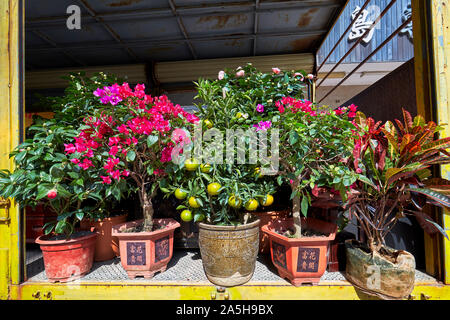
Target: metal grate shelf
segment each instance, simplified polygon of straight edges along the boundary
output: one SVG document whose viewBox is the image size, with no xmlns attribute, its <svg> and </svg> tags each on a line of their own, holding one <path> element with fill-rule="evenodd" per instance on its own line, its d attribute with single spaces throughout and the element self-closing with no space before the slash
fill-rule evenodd
<svg viewBox="0 0 450 320">
<path fill-rule="evenodd" d="M 199 250 L 186 250 L 180 249 L 174 251 L 173 257 L 169 263 L 166 271 L 162 273 L 158 273 L 151 279 L 146 279 L 139 277 L 133 280 L 129 279 L 125 271 L 121 265 L 120 258 L 116 258 L 105 262 L 94 262 L 92 269 L 81 281 L 98 282 L 115 282 L 119 281 L 128 282 L 143 282 L 147 283 L 168 282 L 176 282 L 209 283 L 204 273 L 200 254 Z M 276 268 L 273 266 L 269 256 L 259 255 L 257 260 L 254 274 L 249 283 L 256 282 L 266 282 L 281 285 L 290 283 L 278 276 Z M 27 276 L 29 282 L 47 282 L 41 250 L 36 247 L 31 250 L 27 250 Z M 346 281 L 344 275 L 339 272 L 325 272 L 320 282 Z M 416 282 L 437 282 L 434 278 L 418 270 L 416 271 Z"/>
</svg>

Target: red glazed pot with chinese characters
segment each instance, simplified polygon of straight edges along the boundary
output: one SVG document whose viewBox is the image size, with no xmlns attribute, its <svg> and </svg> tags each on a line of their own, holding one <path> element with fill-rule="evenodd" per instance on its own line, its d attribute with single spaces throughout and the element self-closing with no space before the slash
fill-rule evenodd
<svg viewBox="0 0 450 320">
<path fill-rule="evenodd" d="M 46 235 L 38 237 L 35 242 L 40 245 L 42 251 L 46 275 L 50 282 L 66 282 L 78 279 L 89 272 L 93 264 L 95 245 L 97 234 L 87 231 L 74 233 L 70 239 L 66 239 L 62 236 L 56 236 Z"/>
<path fill-rule="evenodd" d="M 283 230 L 286 230 L 293 225 L 293 219 L 276 220 L 261 228 L 270 237 L 270 246 L 272 262 L 278 270 L 280 276 L 288 280 L 295 286 L 299 286 L 306 283 L 318 284 L 321 277 L 326 270 L 328 258 L 328 246 L 330 242 L 334 240 L 337 230 L 337 225 L 331 223 L 310 218 L 302 218 L 302 228 L 317 231 L 324 234 L 324 236 L 317 236 L 297 238 L 289 238 L 277 233 Z"/>
<path fill-rule="evenodd" d="M 138 276 L 142 276 L 147 279 L 151 279 L 156 272 L 164 272 L 173 254 L 173 248 L 174 230 L 181 225 L 173 219 L 154 219 L 154 224 L 161 228 L 152 232 L 142 232 L 132 233 L 123 231 L 141 225 L 144 220 L 139 220 L 120 224 L 113 226 L 112 236 L 117 237 L 119 241 L 119 245 L 121 264 L 127 273 L 129 278 L 133 279 Z"/>
</svg>

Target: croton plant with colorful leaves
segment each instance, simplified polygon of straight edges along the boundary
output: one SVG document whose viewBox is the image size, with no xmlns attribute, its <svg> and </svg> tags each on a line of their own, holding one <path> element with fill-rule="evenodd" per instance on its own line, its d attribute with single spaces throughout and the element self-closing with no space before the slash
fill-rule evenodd
<svg viewBox="0 0 450 320">
<path fill-rule="evenodd" d="M 156 194 L 161 179 L 166 173 L 167 168 L 175 164 L 171 163 L 173 147 L 191 142 L 188 135 L 190 125 L 195 125 L 199 120 L 196 116 L 185 111 L 178 105 L 172 104 L 166 96 L 155 97 L 145 94 L 145 85 L 137 85 L 133 91 L 127 83 L 97 89 L 94 93 L 102 104 L 109 104 L 118 106 L 117 111 L 111 114 L 102 113 L 86 118 L 80 134 L 76 137 L 74 142 L 66 145 L 66 153 L 70 155 L 72 162 L 84 170 L 89 170 L 92 166 L 103 173 L 99 176 L 101 183 L 108 186 L 106 195 L 115 194 L 117 198 L 128 189 L 124 181 L 131 180 L 135 183 L 144 218 L 143 231 L 153 231 L 153 210 L 152 199 Z"/>
<path fill-rule="evenodd" d="M 403 110 L 403 121 L 395 119 L 396 127 L 391 120 L 382 125 L 382 121 L 376 122 L 358 111 L 354 122 L 358 127 L 354 150 L 349 163 L 350 168 L 358 175 L 357 180 L 351 187 L 351 194 L 346 205 L 349 211 L 350 217 L 355 216 L 367 238 L 367 244 L 372 252 L 383 252 L 384 238 L 392 229 L 399 219 L 407 215 L 414 215 L 425 231 L 432 233 L 440 232 L 448 238 L 445 232 L 429 215 L 422 211 L 427 203 L 433 205 L 445 208 L 450 207 L 450 181 L 439 178 L 432 178 L 432 165 L 450 164 L 450 155 L 447 150 L 450 146 L 450 138 L 436 139 L 437 134 L 442 128 L 432 121 L 427 122 L 419 115 L 413 118 L 408 111 Z"/>
</svg>

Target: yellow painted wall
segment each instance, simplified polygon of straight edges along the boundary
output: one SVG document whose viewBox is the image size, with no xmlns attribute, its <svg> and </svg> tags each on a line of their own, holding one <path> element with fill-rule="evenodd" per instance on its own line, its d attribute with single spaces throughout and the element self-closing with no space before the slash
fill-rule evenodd
<svg viewBox="0 0 450 320">
<path fill-rule="evenodd" d="M 19 19 L 19 0 L 2 0 L 0 3 L 0 128 L 0 168 L 4 168 L 13 169 L 13 163 L 9 158 L 9 154 L 13 147 L 19 143 L 19 100 L 22 94 L 19 80 L 20 64 L 23 65 L 23 61 L 19 61 L 19 23 L 23 23 Z M 20 278 L 20 236 L 19 211 L 13 203 L 10 208 L 0 208 L 0 299 L 8 298 L 9 294 L 9 284 L 19 284 Z"/>
</svg>

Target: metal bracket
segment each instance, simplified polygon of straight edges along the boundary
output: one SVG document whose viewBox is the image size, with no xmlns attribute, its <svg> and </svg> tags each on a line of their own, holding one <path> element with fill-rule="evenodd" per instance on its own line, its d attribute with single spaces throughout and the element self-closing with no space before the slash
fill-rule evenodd
<svg viewBox="0 0 450 320">
<path fill-rule="evenodd" d="M 11 206 L 11 202 L 9 198 L 8 199 L 0 198 L 0 209 L 5 209 L 5 211 L 4 212 L 0 212 L 0 222 L 7 222 L 10 220 L 9 211 L 9 210 Z"/>
<path fill-rule="evenodd" d="M 214 300 L 228 300 L 230 299 L 230 295 L 226 288 L 222 287 L 216 287 L 216 291 L 213 291 L 211 294 L 211 299 Z"/>
</svg>

